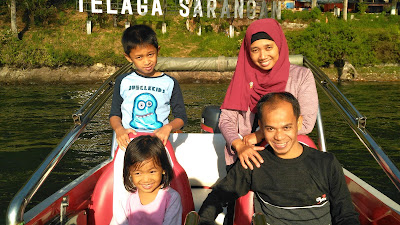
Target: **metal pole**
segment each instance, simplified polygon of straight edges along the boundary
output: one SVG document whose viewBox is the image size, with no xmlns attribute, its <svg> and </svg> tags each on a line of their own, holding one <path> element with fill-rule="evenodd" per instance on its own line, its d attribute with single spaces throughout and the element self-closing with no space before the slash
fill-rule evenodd
<svg viewBox="0 0 400 225">
<path fill-rule="evenodd" d="M 317 123 L 318 140 L 319 144 L 319 149 L 324 152 L 327 152 L 326 145 L 326 141 L 323 127 L 323 123 L 321 114 L 320 107 L 318 106 Z"/>
</svg>

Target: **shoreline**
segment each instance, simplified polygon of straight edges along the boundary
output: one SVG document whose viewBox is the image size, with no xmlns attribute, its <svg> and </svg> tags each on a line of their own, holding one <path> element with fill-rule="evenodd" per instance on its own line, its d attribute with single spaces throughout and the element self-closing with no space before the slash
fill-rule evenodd
<svg viewBox="0 0 400 225">
<path fill-rule="evenodd" d="M 89 67 L 62 67 L 55 69 L 46 67 L 30 69 L 21 69 L 6 67 L 0 67 L 0 84 L 10 85 L 23 84 L 77 84 L 100 83 L 104 82 L 107 78 L 119 69 L 119 67 L 111 66 L 107 66 L 99 63 Z M 396 65 L 381 66 L 360 68 L 356 77 L 345 75 L 342 76 L 342 81 L 373 82 L 381 82 L 400 81 L 400 66 Z M 167 74 L 175 78 L 181 83 L 223 83 L 230 82 L 234 71 L 223 72 L 201 71 L 180 71 L 178 72 L 168 71 Z M 332 81 L 338 81 L 338 76 L 337 69 L 333 68 L 321 68 L 322 71 L 325 72 Z M 380 68 L 384 68 L 389 67 L 394 68 L 388 72 Z M 370 68 L 378 68 L 374 70 Z"/>
</svg>

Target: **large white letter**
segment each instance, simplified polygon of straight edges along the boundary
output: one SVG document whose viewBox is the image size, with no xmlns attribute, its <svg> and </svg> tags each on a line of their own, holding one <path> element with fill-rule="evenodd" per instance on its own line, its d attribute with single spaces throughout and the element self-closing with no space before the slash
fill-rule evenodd
<svg viewBox="0 0 400 225">
<path fill-rule="evenodd" d="M 112 10 L 111 4 L 111 0 L 107 0 L 107 14 L 118 14 L 118 10 Z"/>
<path fill-rule="evenodd" d="M 201 16 L 199 17 L 203 17 L 202 6 L 201 7 L 201 2 L 200 0 L 196 0 L 194 9 L 193 13 L 193 17 L 197 17 L 197 13 L 198 14 Z"/>
<path fill-rule="evenodd" d="M 156 12 L 160 13 L 159 14 L 159 15 L 163 15 L 163 14 L 160 2 L 159 0 L 153 0 L 152 15 L 155 15 Z"/>
<path fill-rule="evenodd" d="M 242 0 L 240 0 L 240 4 L 239 6 L 239 1 L 237 0 L 235 0 L 235 7 L 234 14 L 234 18 L 237 18 L 237 14 L 239 11 L 239 17 L 242 18 L 243 18 L 243 9 L 244 1 Z"/>
<path fill-rule="evenodd" d="M 213 18 L 216 18 L 215 10 L 217 5 L 216 0 L 207 0 L 207 17 L 210 18 L 210 13 L 211 13 Z M 213 2 L 212 4 L 212 8 L 211 5 L 211 1 Z"/>
<path fill-rule="evenodd" d="M 189 0 L 185 0 L 185 3 L 185 4 L 183 2 L 183 0 L 179 0 L 179 3 L 182 9 L 179 10 L 180 15 L 183 17 L 188 17 L 189 15 L 189 9 L 187 5 L 185 5 L 186 4 L 189 4 Z"/>
<path fill-rule="evenodd" d="M 128 12 L 131 16 L 133 13 L 133 12 L 130 0 L 124 0 L 123 3 L 121 11 L 121 14 L 125 14 L 125 11 L 128 10 Z"/>
<path fill-rule="evenodd" d="M 256 14 L 256 4 L 255 0 L 249 0 L 247 3 L 247 18 L 250 19 L 254 19 Z M 250 6 L 251 5 L 253 6 Z"/>
<path fill-rule="evenodd" d="M 147 5 L 142 6 L 141 4 L 141 0 L 137 0 L 137 10 L 138 14 L 143 16 L 146 15 L 148 10 Z M 147 0 L 143 0 L 143 3 L 146 4 L 149 2 Z M 143 12 L 142 10 L 143 8 Z"/>
<path fill-rule="evenodd" d="M 268 9 L 267 5 L 265 1 L 263 1 L 262 4 L 260 11 L 259 19 L 262 19 L 263 17 L 268 18 Z"/>
<path fill-rule="evenodd" d="M 92 0 L 91 3 L 92 14 L 93 13 L 102 13 L 102 9 L 96 9 L 96 5 L 101 5 L 102 3 L 102 1 Z"/>
<path fill-rule="evenodd" d="M 224 14 L 226 14 L 228 19 L 229 17 L 230 19 L 229 9 L 228 0 L 224 0 L 223 5 L 221 12 L 221 17 L 219 18 L 223 18 L 224 16 Z"/>
<path fill-rule="evenodd" d="M 83 0 L 79 0 L 79 12 L 83 12 Z"/>
</svg>

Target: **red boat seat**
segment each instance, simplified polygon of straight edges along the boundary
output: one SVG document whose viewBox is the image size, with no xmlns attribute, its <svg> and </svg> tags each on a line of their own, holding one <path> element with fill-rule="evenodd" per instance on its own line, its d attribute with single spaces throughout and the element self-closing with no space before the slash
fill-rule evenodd
<svg viewBox="0 0 400 225">
<path fill-rule="evenodd" d="M 88 224 L 95 225 L 109 225 L 112 218 L 113 206 L 113 195 L 114 173 L 114 160 L 108 164 L 106 169 L 100 177 L 95 186 L 91 200 L 91 204 L 89 208 Z M 181 197 L 182 207 L 182 222 L 185 221 L 185 217 L 189 212 L 194 210 L 194 204 L 191 189 L 188 178 L 186 173 L 182 167 L 178 162 L 175 156 L 174 151 L 170 142 L 168 141 L 166 148 L 171 160 L 173 164 L 174 179 L 171 182 L 170 186 L 179 193 Z M 136 135 L 130 134 L 131 139 L 140 135 L 144 135 L 144 133 L 139 133 Z"/>
<path fill-rule="evenodd" d="M 235 208 L 234 225 L 250 225 L 251 223 L 252 217 L 254 213 L 254 206 L 253 202 L 254 194 L 252 191 L 248 191 L 250 192 L 244 196 L 241 197 L 236 200 Z M 315 144 L 311 138 L 306 135 L 298 135 L 298 141 L 310 147 L 317 149 L 316 145 Z M 261 143 L 261 145 L 265 145 L 267 143 L 263 142 L 265 143 Z"/>
</svg>

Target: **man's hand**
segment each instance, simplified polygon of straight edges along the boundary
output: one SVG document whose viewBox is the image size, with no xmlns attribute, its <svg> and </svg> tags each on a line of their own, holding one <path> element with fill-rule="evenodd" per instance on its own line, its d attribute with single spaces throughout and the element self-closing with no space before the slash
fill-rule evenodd
<svg viewBox="0 0 400 225">
<path fill-rule="evenodd" d="M 115 130 L 116 134 L 116 139 L 119 146 L 122 150 L 125 150 L 129 143 L 130 143 L 130 139 L 128 134 L 131 133 L 136 134 L 136 131 L 130 128 L 128 129 L 126 129 L 122 127 L 118 128 L 120 129 Z"/>
<path fill-rule="evenodd" d="M 160 128 L 155 130 L 154 132 L 155 136 L 156 136 L 162 141 L 164 145 L 166 145 L 170 134 L 172 130 L 172 126 L 169 124 L 167 124 L 165 125 Z"/>
<path fill-rule="evenodd" d="M 254 169 L 253 164 L 253 162 L 256 167 L 260 167 L 260 163 L 264 162 L 258 151 L 264 150 L 264 147 L 261 146 L 247 145 L 241 140 L 239 138 L 237 141 L 235 140 L 236 143 L 232 143 L 233 146 L 235 146 L 236 152 L 242 166 L 246 169 L 250 168 L 252 170 Z"/>
</svg>

